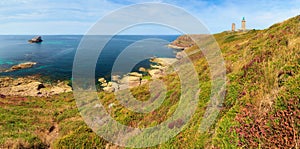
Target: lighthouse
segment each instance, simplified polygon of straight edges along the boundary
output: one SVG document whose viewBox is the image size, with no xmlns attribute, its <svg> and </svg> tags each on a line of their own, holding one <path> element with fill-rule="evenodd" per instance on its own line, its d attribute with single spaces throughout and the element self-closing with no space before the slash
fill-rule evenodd
<svg viewBox="0 0 300 149">
<path fill-rule="evenodd" d="M 246 31 L 246 21 L 244 16 L 241 23 L 241 27 L 242 31 Z"/>
<path fill-rule="evenodd" d="M 235 32 L 236 30 L 236 28 L 235 23 L 232 23 L 232 32 Z"/>
</svg>

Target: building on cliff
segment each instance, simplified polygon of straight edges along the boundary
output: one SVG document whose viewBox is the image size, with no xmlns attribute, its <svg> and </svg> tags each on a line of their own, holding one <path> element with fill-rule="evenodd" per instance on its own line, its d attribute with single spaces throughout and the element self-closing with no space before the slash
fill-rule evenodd
<svg viewBox="0 0 300 149">
<path fill-rule="evenodd" d="M 232 32 L 236 31 L 236 27 L 235 23 L 232 23 Z"/>
<path fill-rule="evenodd" d="M 236 31 L 241 32 L 245 32 L 249 30 L 246 28 L 246 22 L 245 17 L 243 17 L 241 23 L 241 28 L 237 30 L 236 29 L 236 24 L 234 23 L 232 23 L 232 27 L 231 31 L 234 32 Z"/>
<path fill-rule="evenodd" d="M 246 31 L 246 21 L 244 16 L 241 23 L 241 29 L 242 31 Z"/>
</svg>

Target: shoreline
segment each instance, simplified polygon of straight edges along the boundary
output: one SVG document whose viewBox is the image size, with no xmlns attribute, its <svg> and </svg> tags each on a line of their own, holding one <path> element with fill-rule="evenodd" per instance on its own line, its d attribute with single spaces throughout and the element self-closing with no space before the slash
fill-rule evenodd
<svg viewBox="0 0 300 149">
<path fill-rule="evenodd" d="M 54 95 L 68 92 L 72 92 L 72 84 L 71 86 L 72 81 L 67 79 L 63 80 L 51 80 L 47 79 L 47 76 L 43 76 L 38 74 L 34 75 L 17 77 L 11 76 L 0 76 L 0 96 L 19 96 L 23 97 L 25 96 L 48 97 Z M 175 58 L 160 58 L 154 57 L 149 59 L 150 64 L 150 68 L 140 67 L 138 72 L 131 72 L 122 76 L 111 76 L 111 79 L 109 80 L 102 77 L 95 80 L 96 86 L 102 91 L 110 93 L 121 90 L 134 88 L 148 83 L 150 79 L 157 79 L 164 76 L 166 74 L 165 71 L 171 64 L 178 60 Z"/>
</svg>

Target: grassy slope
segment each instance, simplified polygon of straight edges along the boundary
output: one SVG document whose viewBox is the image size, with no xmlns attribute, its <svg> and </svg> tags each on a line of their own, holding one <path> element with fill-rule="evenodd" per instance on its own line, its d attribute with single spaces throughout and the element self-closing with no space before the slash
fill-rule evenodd
<svg viewBox="0 0 300 149">
<path fill-rule="evenodd" d="M 227 75 L 228 79 L 226 98 L 224 103 L 224 107 L 215 124 L 205 133 L 199 133 L 198 128 L 210 95 L 209 67 L 205 59 L 200 55 L 190 55 L 199 75 L 201 92 L 198 108 L 187 128 L 171 140 L 154 148 L 234 148 L 243 147 L 247 148 L 268 147 L 296 147 L 297 142 L 299 148 L 299 123 L 300 76 L 299 72 L 300 66 L 300 32 L 299 27 L 300 15 L 285 22 L 274 25 L 268 29 L 260 31 L 250 31 L 246 33 L 225 33 L 216 34 L 215 37 L 219 44 L 226 62 Z M 85 125 L 77 111 L 75 102 L 71 94 L 64 94 L 44 99 L 32 97 L 25 98 L 11 97 L 0 99 L 0 143 L 0 147 L 16 147 L 35 148 L 47 147 L 51 144 L 52 148 L 89 148 L 94 147 L 105 148 L 106 142 L 95 134 Z M 168 90 L 166 99 L 160 108 L 148 114 L 138 114 L 122 108 L 114 98 L 114 94 L 99 93 L 102 103 L 107 107 L 111 102 L 116 104 L 110 111 L 111 115 L 117 120 L 124 124 L 136 127 L 144 127 L 153 126 L 167 119 L 176 109 L 180 95 L 180 82 L 177 74 L 170 74 L 162 79 L 167 85 Z M 143 86 L 132 90 L 133 95 L 142 100 L 149 98 L 148 86 Z M 192 47 L 187 51 L 193 51 L 198 47 Z"/>
</svg>

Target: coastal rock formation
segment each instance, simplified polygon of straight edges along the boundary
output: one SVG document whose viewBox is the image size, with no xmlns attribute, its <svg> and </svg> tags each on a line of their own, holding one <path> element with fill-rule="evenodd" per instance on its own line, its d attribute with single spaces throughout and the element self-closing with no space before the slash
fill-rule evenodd
<svg viewBox="0 0 300 149">
<path fill-rule="evenodd" d="M 104 91 L 109 93 L 117 91 L 122 90 L 139 86 L 144 84 L 148 82 L 148 80 L 142 79 L 143 75 L 137 72 L 132 72 L 125 75 L 124 75 L 122 79 L 119 75 L 116 75 L 112 76 L 111 81 L 112 82 L 108 82 L 103 78 L 99 78 L 98 81 L 100 82 L 100 86 L 102 89 Z"/>
<path fill-rule="evenodd" d="M 140 67 L 139 70 L 141 72 L 146 72 L 146 69 L 144 67 Z"/>
<path fill-rule="evenodd" d="M 164 73 L 162 69 L 153 69 L 148 71 L 149 75 L 153 78 L 159 78 L 165 75 L 164 74 Z"/>
<path fill-rule="evenodd" d="M 121 77 L 118 75 L 113 75 L 111 78 L 112 81 L 117 82 L 119 81 Z"/>
<path fill-rule="evenodd" d="M 103 84 L 103 83 L 107 83 L 106 82 L 105 78 L 99 78 L 98 81 L 99 82 Z"/>
<path fill-rule="evenodd" d="M 180 36 L 174 41 L 167 46 L 174 49 L 177 49 L 184 50 L 185 48 L 193 46 L 194 44 L 193 40 L 189 37 L 192 35 L 184 35 Z"/>
<path fill-rule="evenodd" d="M 3 90 L 3 93 L 7 93 L 8 95 L 21 96 L 37 96 L 42 94 L 41 89 L 46 87 L 40 82 L 30 82 L 32 83 L 17 85 L 18 86 L 13 86 L 8 88 L 4 88 L 4 89 L 0 91 L 2 92 Z"/>
<path fill-rule="evenodd" d="M 24 62 L 26 63 L 22 63 L 17 65 L 12 66 L 10 69 L 5 71 L 6 72 L 16 71 L 17 70 L 30 68 L 37 64 L 36 62 Z"/>
<path fill-rule="evenodd" d="M 28 42 L 33 43 L 39 43 L 43 41 L 41 36 L 37 36 L 35 37 L 30 40 L 28 40 Z"/>
<path fill-rule="evenodd" d="M 148 74 L 153 78 L 159 78 L 165 75 L 169 69 L 168 69 L 170 66 L 178 61 L 178 59 L 174 58 L 153 58 L 149 60 L 153 63 L 155 63 L 155 65 L 151 65 L 151 68 L 153 69 L 148 70 Z"/>
<path fill-rule="evenodd" d="M 166 67 L 164 66 L 169 66 L 176 62 L 178 60 L 174 58 L 152 58 L 151 57 L 150 62 L 155 63 L 161 66 Z"/>
<path fill-rule="evenodd" d="M 61 82 L 56 85 L 51 87 L 50 88 L 50 92 L 48 92 L 48 94 L 53 95 L 62 93 L 71 92 L 72 90 L 73 89 L 64 82 Z"/>
<path fill-rule="evenodd" d="M 132 72 L 127 75 L 137 77 L 142 77 L 142 74 L 136 72 Z"/>
<path fill-rule="evenodd" d="M 142 81 L 141 77 L 133 76 L 126 76 L 124 77 L 120 80 L 120 84 L 127 84 L 129 88 L 135 87 L 140 85 L 141 83 L 141 79 Z"/>
<path fill-rule="evenodd" d="M 178 46 L 171 44 L 169 44 L 168 47 L 174 49 L 180 50 L 184 50 L 186 48 L 184 47 Z"/>
<path fill-rule="evenodd" d="M 103 90 L 104 91 L 108 93 L 111 93 L 115 91 L 115 88 L 113 87 L 104 87 Z"/>
<path fill-rule="evenodd" d="M 163 69 L 163 66 L 157 65 L 151 65 L 149 66 L 153 69 Z"/>
<path fill-rule="evenodd" d="M 61 82 L 55 85 L 45 84 L 35 79 L 29 77 L 25 78 L 21 78 L 15 79 L 8 77 L 4 77 L 6 78 L 0 78 L 0 92 L 2 95 L 9 96 L 49 96 L 53 95 L 72 91 L 72 88 L 65 83 L 66 82 Z"/>
<path fill-rule="evenodd" d="M 108 85 L 108 83 L 102 83 L 101 86 L 103 87 L 107 87 Z"/>
</svg>

